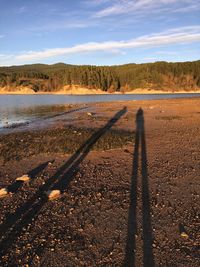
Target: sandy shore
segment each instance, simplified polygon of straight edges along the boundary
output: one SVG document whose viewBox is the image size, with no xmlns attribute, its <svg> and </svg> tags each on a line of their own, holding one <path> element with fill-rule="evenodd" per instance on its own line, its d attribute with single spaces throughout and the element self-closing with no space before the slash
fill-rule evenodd
<svg viewBox="0 0 200 267">
<path fill-rule="evenodd" d="M 35 92 L 31 89 L 27 87 L 22 87 L 17 90 L 13 91 L 8 90 L 5 88 L 0 88 L 0 95 L 8 94 L 11 95 L 38 95 L 36 94 L 43 95 L 47 95 L 51 94 L 56 95 L 66 95 L 64 94 L 71 95 L 81 95 L 110 94 L 123 94 L 120 92 L 110 93 L 102 91 L 103 90 L 97 89 L 79 88 L 79 87 L 71 89 L 65 89 L 54 92 Z M 182 94 L 186 93 L 200 93 L 200 90 L 196 90 L 188 91 L 182 90 L 176 91 L 170 90 L 166 91 L 160 90 L 136 89 L 125 93 L 126 94 L 171 94 L 178 93 Z"/>
<path fill-rule="evenodd" d="M 200 129 L 200 98 L 193 99 L 180 99 L 89 104 L 78 111 L 60 115 L 43 129 L 33 131 L 31 126 L 24 127 L 22 132 L 14 129 L 8 134 L 0 136 L 0 188 L 7 188 L 10 193 L 0 200 L 0 264 L 4 266 L 77 266 L 158 266 L 199 267 L 199 212 L 200 190 L 199 173 L 200 163 L 199 159 L 200 145 L 199 133 Z M 49 202 L 44 193 L 51 189 L 60 189 L 61 197 Z M 16 183 L 15 178 L 28 173 L 31 179 L 29 183 Z"/>
<path fill-rule="evenodd" d="M 9 91 L 4 89 L 0 89 L 0 95 L 4 94 L 15 95 L 66 95 L 64 94 L 71 95 L 81 95 L 98 94 L 105 94 L 107 93 L 99 89 L 98 90 L 96 89 L 78 88 L 70 90 L 61 90 L 53 92 L 34 92 L 32 89 L 28 88 L 21 88 L 21 89 L 13 91 Z"/>
</svg>

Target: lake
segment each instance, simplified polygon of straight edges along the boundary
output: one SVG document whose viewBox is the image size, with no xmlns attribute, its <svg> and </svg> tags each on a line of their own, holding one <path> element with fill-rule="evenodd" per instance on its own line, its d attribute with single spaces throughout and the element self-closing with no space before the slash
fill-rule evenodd
<svg viewBox="0 0 200 267">
<path fill-rule="evenodd" d="M 102 102 L 121 101 L 136 100 L 145 100 L 166 99 L 196 97 L 200 97 L 200 94 L 149 94 L 141 95 L 131 94 L 123 95 L 118 95 L 0 95 L 0 127 L 1 129 L 9 127 L 9 126 L 22 124 L 34 121 L 40 118 L 53 115 L 66 110 L 66 105 L 73 104 L 89 103 Z"/>
</svg>

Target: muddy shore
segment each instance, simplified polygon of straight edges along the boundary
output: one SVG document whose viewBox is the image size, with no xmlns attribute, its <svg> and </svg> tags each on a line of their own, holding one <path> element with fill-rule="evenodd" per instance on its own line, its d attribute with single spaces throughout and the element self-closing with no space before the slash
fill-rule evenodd
<svg viewBox="0 0 200 267">
<path fill-rule="evenodd" d="M 0 266 L 143 266 L 198 267 L 200 260 L 200 177 L 199 173 L 200 165 L 200 98 L 192 99 L 179 99 L 87 104 L 87 109 L 77 109 L 73 118 L 68 113 L 55 117 L 53 121 L 43 127 L 20 127 L 0 135 L 0 188 L 8 188 L 9 195 L 0 199 Z M 49 202 L 44 193 L 51 189 L 60 189 L 61 197 Z M 29 174 L 31 180 L 27 183 L 16 183 L 15 179 L 24 174 Z"/>
</svg>

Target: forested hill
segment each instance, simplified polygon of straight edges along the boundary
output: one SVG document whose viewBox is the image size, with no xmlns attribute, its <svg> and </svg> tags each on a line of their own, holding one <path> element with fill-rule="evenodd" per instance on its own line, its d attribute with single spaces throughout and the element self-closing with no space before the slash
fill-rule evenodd
<svg viewBox="0 0 200 267">
<path fill-rule="evenodd" d="M 193 90 L 200 89 L 200 60 L 192 62 L 173 63 L 161 62 L 142 64 L 129 64 L 117 66 L 91 66 L 87 65 L 81 66 L 73 65 L 69 65 L 62 63 L 52 65 L 38 64 L 7 67 L 0 67 L 0 87 L 6 88 L 9 90 L 13 90 L 17 87 L 28 87 L 36 91 L 51 92 L 60 90 L 67 86 L 69 87 L 74 85 L 94 89 L 101 89 L 104 91 L 112 92 L 117 91 L 129 91 L 138 88 L 162 90 Z"/>
</svg>

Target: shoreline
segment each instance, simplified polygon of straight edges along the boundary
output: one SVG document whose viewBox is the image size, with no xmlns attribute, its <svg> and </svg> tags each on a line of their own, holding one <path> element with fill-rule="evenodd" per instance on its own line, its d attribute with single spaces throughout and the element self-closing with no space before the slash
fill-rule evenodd
<svg viewBox="0 0 200 267">
<path fill-rule="evenodd" d="M 13 91 L 3 90 L 0 89 L 0 95 L 69 95 L 67 96 L 74 95 L 127 95 L 134 94 L 132 95 L 157 94 L 161 94 L 159 95 L 168 94 L 200 94 L 200 90 L 185 91 L 185 90 L 174 91 L 170 90 L 169 91 L 157 90 L 137 89 L 127 92 L 124 93 L 120 92 L 108 93 L 110 92 L 94 89 L 80 88 L 69 90 L 62 90 L 54 92 L 34 92 L 33 90 L 29 89 L 29 91 L 26 87 L 26 89 Z"/>
</svg>

